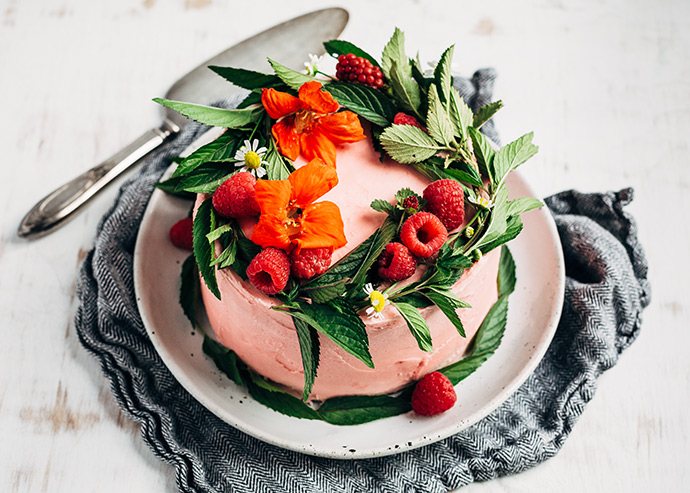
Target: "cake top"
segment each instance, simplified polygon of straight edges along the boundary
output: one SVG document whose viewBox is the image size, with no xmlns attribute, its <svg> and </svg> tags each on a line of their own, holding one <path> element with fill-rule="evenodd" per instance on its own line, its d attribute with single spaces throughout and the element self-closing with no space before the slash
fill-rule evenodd
<svg viewBox="0 0 690 493">
<path fill-rule="evenodd" d="M 201 123 L 227 129 L 217 140 L 200 148 L 180 162 L 172 177 L 158 185 L 167 192 L 201 194 L 193 224 L 193 247 L 196 266 L 209 289 L 220 299 L 215 270 L 230 269 L 268 296 L 277 299 L 276 308 L 292 315 L 303 352 L 305 382 L 303 399 L 307 399 L 317 371 L 318 355 L 311 342 L 315 330 L 329 337 L 349 353 L 373 368 L 363 317 L 379 317 L 384 307 L 391 304 L 407 323 L 422 351 L 433 351 L 429 329 L 418 308 L 436 305 L 465 337 L 462 323 L 455 310 L 466 305 L 450 289 L 465 271 L 489 251 L 515 238 L 522 229 L 520 214 L 542 205 L 537 199 L 526 197 L 509 200 L 505 177 L 537 152 L 530 133 L 496 151 L 480 129 L 503 105 L 497 100 L 473 112 L 453 86 L 451 67 L 453 47 L 447 48 L 431 72 L 424 72 L 418 59 L 407 58 L 402 31 L 396 29 L 378 60 L 348 41 L 334 40 L 323 43 L 327 53 L 337 59 L 335 75 L 321 72 L 313 55 L 304 74 L 270 60 L 272 75 L 230 67 L 209 67 L 220 76 L 249 92 L 236 109 L 223 109 L 160 99 L 155 101 Z M 340 207 L 326 196 L 339 186 L 340 150 L 367 138 L 385 166 L 390 160 L 408 166 L 431 183 L 420 191 L 418 179 L 402 187 L 392 196 L 383 195 L 367 204 L 381 216 L 378 225 L 366 239 L 351 245 L 348 240 Z"/>
</svg>

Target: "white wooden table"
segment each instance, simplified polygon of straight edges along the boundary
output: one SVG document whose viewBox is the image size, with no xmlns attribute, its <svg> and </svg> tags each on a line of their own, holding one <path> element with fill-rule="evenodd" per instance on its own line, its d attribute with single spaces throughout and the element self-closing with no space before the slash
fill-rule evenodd
<svg viewBox="0 0 690 493">
<path fill-rule="evenodd" d="M 678 491 L 688 487 L 690 376 L 690 304 L 687 297 L 690 276 L 689 167 L 690 101 L 690 3 L 684 0 L 649 2 L 532 0 L 521 2 L 425 2 L 416 0 L 348 1 L 351 20 L 343 36 L 377 54 L 396 25 L 406 32 L 410 52 L 418 48 L 424 61 L 437 58 L 445 47 L 456 42 L 455 69 L 469 76 L 477 67 L 494 66 L 500 73 L 495 92 L 506 104 L 496 119 L 505 142 L 533 129 L 542 150 L 523 172 L 542 197 L 570 187 L 593 192 L 635 186 L 636 200 L 628 209 L 636 216 L 651 267 L 653 303 L 645 312 L 642 334 L 617 365 L 600 380 L 598 391 L 558 456 L 526 473 L 470 487 L 465 491 L 557 492 Z M 81 348 L 73 327 L 76 273 L 93 240 L 97 222 L 112 202 L 116 189 L 108 189 L 66 227 L 38 241 L 26 242 L 14 236 L 20 219 L 39 197 L 113 153 L 146 129 L 158 123 L 158 109 L 150 98 L 163 95 L 169 83 L 204 59 L 254 33 L 290 17 L 322 6 L 321 2 L 250 1 L 241 11 L 217 0 L 95 2 L 87 0 L 0 0 L 0 214 L 0 328 L 0 491 L 176 491 L 173 469 L 155 458 L 139 437 L 138 426 L 122 416 L 94 359 Z"/>
</svg>

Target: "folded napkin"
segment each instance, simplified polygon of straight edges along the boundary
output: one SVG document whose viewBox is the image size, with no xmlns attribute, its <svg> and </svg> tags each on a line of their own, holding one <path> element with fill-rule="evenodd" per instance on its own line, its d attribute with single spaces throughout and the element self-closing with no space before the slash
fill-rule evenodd
<svg viewBox="0 0 690 493">
<path fill-rule="evenodd" d="M 368 491 L 442 492 L 468 484 L 522 471 L 556 455 L 595 391 L 597 378 L 616 363 L 621 352 L 634 341 L 640 328 L 640 312 L 650 302 L 646 259 L 637 238 L 635 222 L 622 208 L 633 199 L 630 188 L 617 193 L 587 194 L 569 191 L 545 199 L 556 220 L 565 256 L 567 276 L 563 312 L 555 337 L 541 363 L 527 381 L 497 410 L 467 430 L 429 446 L 388 457 L 360 460 L 337 460 L 314 457 L 274 447 L 233 428 L 208 411 L 180 386 L 161 360 L 148 337 L 137 308 L 133 282 L 133 253 L 140 222 L 155 184 L 174 158 L 206 130 L 201 125 L 189 124 L 181 134 L 148 159 L 139 173 L 124 185 L 114 205 L 99 224 L 95 245 L 86 258 L 79 274 L 76 325 L 81 342 L 99 360 L 116 399 L 126 415 L 141 424 L 141 435 L 157 457 L 175 465 L 179 490 L 187 492 Z M 488 69 L 478 71 L 471 80 L 456 78 L 456 85 L 474 110 L 490 101 L 495 73 Z M 491 121 L 483 129 L 493 140 L 499 141 Z"/>
</svg>

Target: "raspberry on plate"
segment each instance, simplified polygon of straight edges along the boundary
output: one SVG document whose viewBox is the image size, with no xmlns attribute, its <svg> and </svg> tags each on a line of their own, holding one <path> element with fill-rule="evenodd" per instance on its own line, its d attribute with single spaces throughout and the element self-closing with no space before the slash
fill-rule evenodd
<svg viewBox="0 0 690 493">
<path fill-rule="evenodd" d="M 240 172 L 233 175 L 222 183 L 216 190 L 213 195 L 213 205 L 215 210 L 222 216 L 229 218 L 237 218 L 242 217 L 255 216 L 260 214 L 260 209 L 255 197 L 255 191 L 256 179 L 250 172 Z"/>
<path fill-rule="evenodd" d="M 377 262 L 379 277 L 384 280 L 394 282 L 405 279 L 413 275 L 417 266 L 417 260 L 406 246 L 400 243 L 393 242 L 386 245 Z"/>
<path fill-rule="evenodd" d="M 445 179 L 432 182 L 423 192 L 423 197 L 427 202 L 425 209 L 438 217 L 449 232 L 462 225 L 464 221 L 464 192 L 460 183 L 451 179 Z"/>
<path fill-rule="evenodd" d="M 298 254 L 296 250 L 292 251 L 289 256 L 292 275 L 299 279 L 305 280 L 317 275 L 319 275 L 326 271 L 330 265 L 332 257 L 332 252 L 330 248 L 303 248 Z"/>
<path fill-rule="evenodd" d="M 454 387 L 448 378 L 440 372 L 433 372 L 424 376 L 415 386 L 411 399 L 411 405 L 415 413 L 426 416 L 436 415 L 444 412 L 452 408 L 456 401 L 457 397 Z"/>
<path fill-rule="evenodd" d="M 383 86 L 384 81 L 384 77 L 380 68 L 373 65 L 370 61 L 365 58 L 356 56 L 352 53 L 339 55 L 336 67 L 336 79 L 347 82 L 356 82 L 367 85 L 373 88 L 377 89 Z"/>
<path fill-rule="evenodd" d="M 448 235 L 447 230 L 439 218 L 429 212 L 418 212 L 406 220 L 401 229 L 400 237 L 402 242 L 415 256 L 423 258 L 431 256 L 439 250 L 446 240 Z"/>
<path fill-rule="evenodd" d="M 172 244 L 179 248 L 189 250 L 193 250 L 193 222 L 192 218 L 185 218 L 176 222 L 169 230 L 169 237 Z"/>
<path fill-rule="evenodd" d="M 284 251 L 270 247 L 263 250 L 254 257 L 247 268 L 247 276 L 252 284 L 263 293 L 271 295 L 276 294 L 284 289 L 288 282 L 290 271 L 290 263 L 287 255 Z"/>
</svg>

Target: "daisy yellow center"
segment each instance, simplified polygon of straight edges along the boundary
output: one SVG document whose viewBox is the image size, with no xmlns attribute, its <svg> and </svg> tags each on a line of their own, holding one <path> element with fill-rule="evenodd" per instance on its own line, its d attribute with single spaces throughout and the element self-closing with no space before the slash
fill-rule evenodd
<svg viewBox="0 0 690 493">
<path fill-rule="evenodd" d="M 245 165 L 250 169 L 258 169 L 261 164 L 261 157 L 255 151 L 250 151 L 245 154 L 244 159 Z"/>
<path fill-rule="evenodd" d="M 385 306 L 385 300 L 386 302 L 384 295 L 380 292 L 375 290 L 371 292 L 369 298 L 372 306 L 377 313 L 382 311 Z"/>
</svg>

